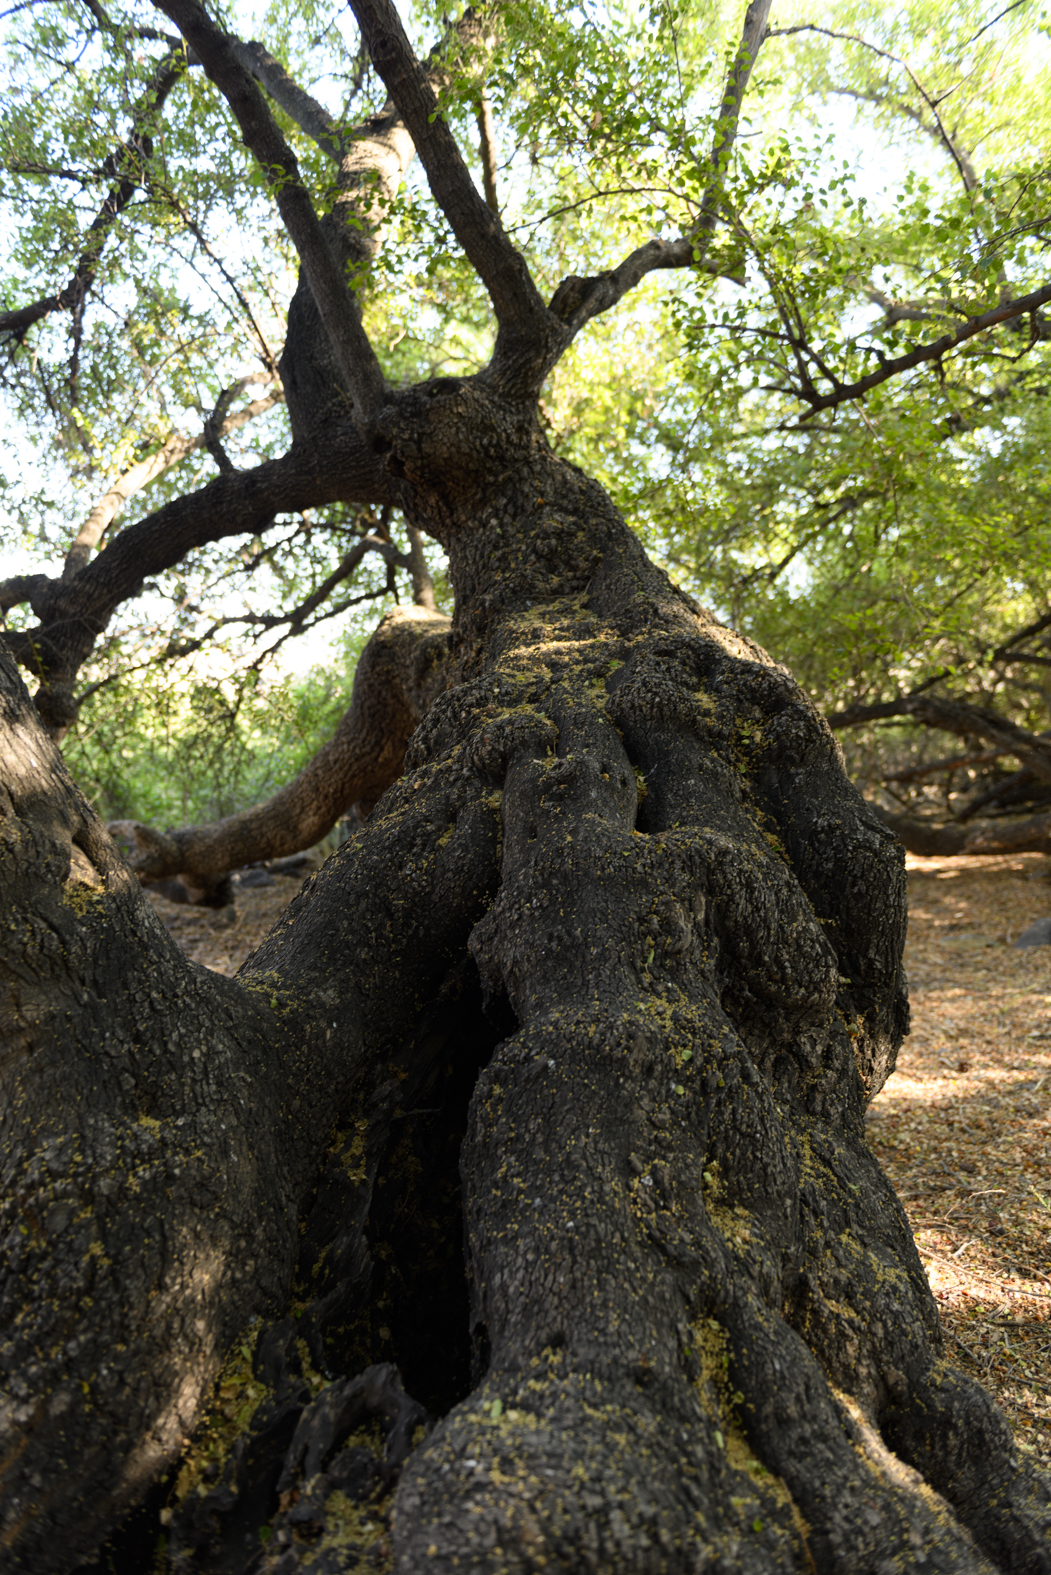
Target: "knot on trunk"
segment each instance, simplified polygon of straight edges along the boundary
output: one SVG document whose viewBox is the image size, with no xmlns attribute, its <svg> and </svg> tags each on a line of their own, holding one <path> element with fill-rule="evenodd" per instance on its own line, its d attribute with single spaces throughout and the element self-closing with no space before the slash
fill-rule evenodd
<svg viewBox="0 0 1051 1575">
<path fill-rule="evenodd" d="M 502 782 L 509 760 L 521 756 L 543 759 L 553 753 L 558 737 L 558 729 L 550 719 L 537 712 L 526 711 L 503 715 L 484 727 L 469 743 L 467 753 L 468 763 L 480 778 Z"/>
</svg>

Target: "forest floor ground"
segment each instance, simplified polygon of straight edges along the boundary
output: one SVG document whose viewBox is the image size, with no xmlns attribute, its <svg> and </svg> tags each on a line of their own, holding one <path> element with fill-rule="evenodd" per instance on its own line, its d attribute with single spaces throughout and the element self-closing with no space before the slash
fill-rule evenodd
<svg viewBox="0 0 1051 1575">
<path fill-rule="evenodd" d="M 1051 913 L 1051 860 L 1041 856 L 920 858 L 908 856 L 910 921 L 906 958 L 914 1023 L 893 1076 L 869 1109 L 868 1131 L 875 1152 L 902 1199 L 942 1318 L 950 1360 L 983 1383 L 1005 1410 L 1021 1448 L 1051 1468 L 1051 945 L 1017 950 L 1012 943 L 1031 922 Z M 153 899 L 158 912 L 178 943 L 196 962 L 230 975 L 261 940 L 298 888 L 301 880 L 277 877 L 272 885 L 238 891 L 236 919 Z"/>
</svg>

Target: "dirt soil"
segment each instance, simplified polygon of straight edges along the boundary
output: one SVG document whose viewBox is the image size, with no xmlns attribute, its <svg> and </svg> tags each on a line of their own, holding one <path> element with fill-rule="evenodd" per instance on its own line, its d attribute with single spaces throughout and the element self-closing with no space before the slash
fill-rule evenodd
<svg viewBox="0 0 1051 1575">
<path fill-rule="evenodd" d="M 867 1123 L 873 1149 L 904 1202 L 942 1319 L 950 1359 L 994 1394 L 1010 1421 L 1020 1448 L 1051 1469 L 1051 945 L 1016 950 L 1012 944 L 1032 921 L 1051 914 L 1051 861 L 1040 855 L 927 859 L 909 855 L 910 926 L 906 957 L 914 1022 L 895 1073 L 871 1107 Z M 229 976 L 260 942 L 302 882 L 298 877 L 237 893 L 236 916 L 177 906 L 150 894 L 157 912 L 182 949 L 195 961 Z"/>
</svg>

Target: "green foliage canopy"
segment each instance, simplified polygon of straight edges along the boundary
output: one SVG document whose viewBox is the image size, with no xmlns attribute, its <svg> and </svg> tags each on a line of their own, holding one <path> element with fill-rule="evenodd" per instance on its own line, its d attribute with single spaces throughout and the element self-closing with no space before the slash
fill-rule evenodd
<svg viewBox="0 0 1051 1575">
<path fill-rule="evenodd" d="M 773 13 L 733 144 L 723 156 L 713 242 L 703 267 L 654 275 L 583 335 L 555 373 L 541 407 L 553 444 L 602 479 L 668 570 L 790 664 L 824 706 L 896 693 L 948 668 L 1033 723 L 1046 705 L 1041 672 L 989 661 L 1004 636 L 1051 606 L 1047 455 L 1048 319 L 1037 310 L 830 409 L 818 400 L 974 316 L 1047 283 L 1051 55 L 1045 18 L 1029 0 L 1000 10 L 969 0 L 809 7 L 797 0 Z M 6 548 L 55 573 L 82 519 L 122 478 L 157 470 L 127 492 L 100 542 L 214 474 L 217 461 L 247 467 L 284 450 L 290 440 L 276 372 L 296 264 L 264 179 L 237 135 L 226 106 L 153 6 L 28 2 L 6 12 L 0 141 L 6 414 L 16 437 L 2 475 Z M 687 234 L 701 213 L 726 66 L 742 25 L 737 5 L 510 0 L 485 12 L 484 42 L 459 45 L 434 6 L 420 5 L 406 19 L 420 52 L 445 39 L 440 105 L 475 166 L 480 107 L 489 105 L 501 219 L 548 292 L 567 274 L 598 274 L 649 237 Z M 362 531 L 388 530 L 403 548 L 399 521 L 336 507 L 275 521 L 268 533 L 202 548 L 121 610 L 84 679 L 95 695 L 143 662 L 189 661 L 217 641 L 231 670 L 259 671 L 261 649 L 283 633 L 275 619 L 312 597 Z M 492 345 L 488 306 L 415 167 L 382 203 L 382 249 L 362 288 L 366 326 L 392 382 L 479 369 Z M 365 122 L 385 98 L 345 12 L 306 0 L 276 0 L 266 9 L 222 7 L 220 21 L 243 39 L 255 35 L 343 127 Z M 405 577 L 371 558 L 307 622 L 340 608 L 359 634 Z M 275 111 L 321 211 L 337 197 L 332 164 L 282 109 Z M 28 324 L 9 320 L 29 302 L 53 302 Z M 208 434 L 218 415 L 227 421 L 220 450 Z M 12 627 L 31 616 L 12 605 Z"/>
</svg>

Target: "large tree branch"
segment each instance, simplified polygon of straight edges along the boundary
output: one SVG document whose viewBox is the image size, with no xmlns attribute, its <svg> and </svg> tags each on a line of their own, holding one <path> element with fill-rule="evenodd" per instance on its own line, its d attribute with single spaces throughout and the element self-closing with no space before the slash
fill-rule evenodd
<svg viewBox="0 0 1051 1575">
<path fill-rule="evenodd" d="M 359 307 L 327 242 L 293 154 L 280 131 L 254 79 L 239 60 L 233 41 L 213 23 L 196 0 L 153 0 L 172 19 L 199 56 L 207 74 L 227 100 L 246 143 L 258 161 L 273 192 L 281 217 L 297 250 L 349 392 L 359 427 L 367 433 L 386 398 L 386 382 L 374 350 L 362 326 Z"/>
<path fill-rule="evenodd" d="M 759 50 L 768 32 L 767 26 L 772 0 L 752 0 L 746 10 L 741 37 L 727 77 L 708 161 L 710 174 L 698 219 L 690 234 L 699 253 L 703 254 L 715 229 L 729 155 L 736 137 L 742 104 Z"/>
<path fill-rule="evenodd" d="M 1014 659 L 1010 654 L 1013 648 L 1036 635 L 1041 634 L 1051 626 L 1051 611 L 1025 625 L 998 645 L 991 654 L 991 659 L 1010 662 Z"/>
<path fill-rule="evenodd" d="M 412 136 L 432 192 L 464 252 L 490 296 L 502 336 L 517 345 L 524 339 L 546 347 L 552 342 L 563 344 L 561 329 L 544 304 L 524 260 L 508 238 L 499 219 L 479 193 L 443 115 L 426 72 L 412 50 L 391 0 L 351 0 L 351 5 L 374 64 Z M 500 360 L 501 344 L 499 338 L 495 360 Z"/>
<path fill-rule="evenodd" d="M 908 852 L 925 857 L 952 857 L 962 855 L 1015 855 L 1028 852 L 1051 853 L 1051 815 L 1042 814 L 1009 824 L 990 824 L 968 827 L 959 824 L 941 825 L 904 814 L 895 814 L 873 804 L 869 805 L 884 824 L 894 831 Z"/>
<path fill-rule="evenodd" d="M 997 748 L 977 752 L 970 751 L 932 760 L 910 767 L 884 774 L 880 780 L 884 783 L 912 783 L 936 774 L 977 765 L 990 764 L 1003 757 L 1007 751 Z"/>
<path fill-rule="evenodd" d="M 450 620 L 439 614 L 415 607 L 396 609 L 383 620 L 363 650 L 355 674 L 351 703 L 333 735 L 290 782 L 266 802 L 210 825 L 184 827 L 162 833 L 132 820 L 112 823 L 108 829 L 132 849 L 129 864 L 143 883 L 181 877 L 191 901 L 207 903 L 227 872 L 256 861 L 289 855 L 315 845 L 354 804 L 364 817 L 401 772 L 407 742 L 447 682 Z"/>
<path fill-rule="evenodd" d="M 400 502 L 400 484 L 388 473 L 357 430 L 346 424 L 341 430 L 327 429 L 323 455 L 306 444 L 295 446 L 288 454 L 249 470 L 226 472 L 198 491 L 171 501 L 139 523 L 128 527 L 70 581 L 52 582 L 46 594 L 36 585 L 34 609 L 41 622 L 34 630 L 8 632 L 2 636 L 19 661 L 45 681 L 35 699 L 47 726 L 59 737 L 76 717 L 73 686 L 77 672 L 118 606 L 138 591 L 144 580 L 173 566 L 197 546 L 266 528 L 276 515 L 338 501 L 384 504 Z"/>
<path fill-rule="evenodd" d="M 80 527 L 67 553 L 61 577 L 47 575 L 17 576 L 0 582 L 0 612 L 28 602 L 39 618 L 47 615 L 42 610 L 59 583 L 71 581 L 88 563 L 92 552 L 129 498 L 146 488 L 190 455 L 208 446 L 208 422 L 204 430 L 194 437 L 175 432 L 154 452 L 130 467 L 119 476 L 94 506 Z M 237 430 L 281 401 L 284 393 L 278 390 L 250 402 L 234 412 L 211 418 L 212 436 L 221 438 Z M 260 380 L 251 373 L 224 392 L 231 397 L 239 389 Z"/>
<path fill-rule="evenodd" d="M 232 52 L 241 65 L 265 90 L 268 95 L 321 150 L 338 163 L 345 156 L 354 134 L 348 135 L 324 106 L 300 86 L 259 41 L 246 41 L 229 34 Z"/>
<path fill-rule="evenodd" d="M 280 389 L 252 401 L 231 414 L 220 408 L 224 400 L 228 404 L 238 389 L 260 380 L 250 373 L 225 391 L 217 408 L 207 420 L 202 432 L 194 436 L 173 433 L 158 450 L 124 471 L 92 509 L 78 531 L 68 551 L 62 574 L 62 580 L 71 580 L 89 562 L 92 552 L 130 497 L 143 490 L 193 453 L 212 446 L 282 401 L 284 396 Z"/>
</svg>

